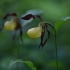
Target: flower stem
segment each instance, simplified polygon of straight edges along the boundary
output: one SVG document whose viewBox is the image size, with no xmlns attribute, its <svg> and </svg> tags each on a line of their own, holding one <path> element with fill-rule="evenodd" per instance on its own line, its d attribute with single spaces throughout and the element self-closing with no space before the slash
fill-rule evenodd
<svg viewBox="0 0 70 70">
<path fill-rule="evenodd" d="M 58 50 L 56 40 L 56 30 L 55 32 L 55 43 L 56 55 L 56 66 L 57 68 L 56 69 L 58 70 Z"/>
<path fill-rule="evenodd" d="M 56 40 L 56 31 L 53 25 L 49 22 L 43 22 L 45 23 L 52 27 L 54 31 L 55 37 L 55 44 L 56 56 L 56 66 L 57 68 L 56 69 L 58 70 L 58 50 Z"/>
<path fill-rule="evenodd" d="M 20 49 L 18 45 L 17 48 L 17 59 L 20 59 Z M 18 61 L 16 68 L 17 66 L 16 70 L 20 70 L 19 67 L 19 63 Z"/>
</svg>

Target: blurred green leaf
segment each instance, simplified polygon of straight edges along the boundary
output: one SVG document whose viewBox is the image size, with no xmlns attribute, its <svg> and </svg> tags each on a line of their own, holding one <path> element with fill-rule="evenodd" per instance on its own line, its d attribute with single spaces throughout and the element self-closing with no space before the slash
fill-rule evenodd
<svg viewBox="0 0 70 70">
<path fill-rule="evenodd" d="M 60 27 L 67 21 L 70 20 L 70 17 L 63 17 L 65 18 L 61 18 L 58 22 L 55 23 L 55 27 L 56 33 Z"/>
<path fill-rule="evenodd" d="M 36 69 L 31 61 L 24 61 L 25 64 L 33 70 L 37 70 Z"/>
<path fill-rule="evenodd" d="M 20 59 L 13 61 L 10 63 L 9 69 L 10 69 L 12 65 L 18 62 L 26 64 L 30 69 L 31 67 L 31 70 L 36 70 L 36 69 L 31 61 L 24 61 Z"/>
</svg>

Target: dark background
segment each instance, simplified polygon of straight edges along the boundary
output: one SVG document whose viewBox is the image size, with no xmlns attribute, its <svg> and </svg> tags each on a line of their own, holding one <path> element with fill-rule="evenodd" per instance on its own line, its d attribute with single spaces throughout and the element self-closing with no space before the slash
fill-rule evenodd
<svg viewBox="0 0 70 70">
<path fill-rule="evenodd" d="M 2 31 L 0 34 L 0 70 L 8 70 L 10 61 L 13 59 L 15 59 L 17 56 L 17 48 L 20 47 L 20 58 L 24 60 L 28 60 L 33 62 L 33 63 L 37 69 L 38 70 L 56 70 L 56 64 L 55 53 L 54 36 L 52 32 L 52 29 L 49 27 L 48 27 L 51 33 L 51 37 L 50 38 L 46 44 L 43 49 L 38 49 L 39 44 L 40 42 L 40 38 L 36 39 L 33 39 L 29 37 L 28 36 L 26 33 L 29 28 L 30 30 L 30 28 L 38 26 L 38 23 L 40 23 L 40 20 L 36 19 L 34 20 L 30 23 L 24 26 L 23 29 L 24 34 L 23 35 L 24 45 L 22 45 L 20 41 L 19 34 L 17 34 L 16 40 L 13 41 L 12 39 L 12 35 L 13 35 L 11 31 L 9 32 L 4 29 Z M 18 17 L 20 17 L 28 11 L 31 10 L 35 9 L 43 11 L 42 15 L 41 15 L 44 20 L 50 22 L 51 22 L 54 26 L 56 21 L 57 22 L 60 18 L 68 16 L 70 16 L 70 0 L 0 0 L 0 21 L 3 21 L 2 20 L 2 19 L 5 14 L 9 12 L 10 13 L 14 12 L 18 14 Z M 57 38 L 58 52 L 59 66 L 59 70 L 70 70 L 70 21 L 66 22 L 58 31 L 57 34 Z M 20 69 L 21 70 L 29 70 L 27 66 L 24 66 L 22 63 Z M 10 70 L 13 69 L 13 70 L 17 68 L 13 66 L 15 65 L 13 65 Z M 2 22 L 0 24 L 1 27 L 2 23 Z"/>
</svg>

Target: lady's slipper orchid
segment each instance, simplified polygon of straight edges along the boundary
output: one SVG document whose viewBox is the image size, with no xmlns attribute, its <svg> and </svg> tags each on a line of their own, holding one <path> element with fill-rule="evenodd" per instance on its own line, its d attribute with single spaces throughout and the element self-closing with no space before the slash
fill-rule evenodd
<svg viewBox="0 0 70 70">
<path fill-rule="evenodd" d="M 32 38 L 37 38 L 41 36 L 42 28 L 43 27 L 40 26 L 32 28 L 27 31 L 28 36 Z"/>
<path fill-rule="evenodd" d="M 41 47 L 43 48 L 50 36 L 50 31 L 48 30 L 48 25 L 50 25 L 54 29 L 54 27 L 50 24 L 48 22 L 44 22 L 44 20 L 39 15 L 32 15 L 32 14 L 29 14 L 25 16 L 20 19 L 29 20 L 29 19 L 33 18 L 34 20 L 35 18 L 39 18 L 42 22 L 40 23 L 40 26 L 32 28 L 27 31 L 28 36 L 32 38 L 38 38 L 39 37 L 41 38 L 41 42 L 40 42 L 39 49 Z M 48 33 L 47 39 L 44 40 L 45 32 L 47 32 Z M 47 25 L 47 24 L 49 24 Z"/>
<path fill-rule="evenodd" d="M 41 39 L 41 41 L 39 47 L 39 49 L 41 45 L 42 47 L 43 49 L 43 47 L 46 43 L 50 36 L 50 33 L 48 29 L 47 30 L 47 25 L 42 22 L 40 26 L 32 28 L 27 31 L 28 36 L 32 38 L 36 38 L 40 37 Z M 46 30 L 48 34 L 48 38 L 44 40 L 44 37 Z"/>
<path fill-rule="evenodd" d="M 3 26 L 0 30 L 1 31 L 4 26 L 5 30 L 10 31 L 14 30 L 13 40 L 14 38 L 15 40 L 16 33 L 18 29 L 20 31 L 20 35 L 21 41 L 23 41 L 22 38 L 22 29 L 20 21 L 19 23 L 19 18 L 18 18 L 16 13 L 11 13 L 13 14 L 6 14 L 3 19 L 3 21 L 7 19 L 9 16 L 13 16 L 11 20 L 7 21 L 3 24 Z"/>
<path fill-rule="evenodd" d="M 4 26 L 5 30 L 10 31 L 15 29 L 16 27 L 16 23 L 12 21 L 8 21 L 6 22 L 5 22 Z"/>
</svg>

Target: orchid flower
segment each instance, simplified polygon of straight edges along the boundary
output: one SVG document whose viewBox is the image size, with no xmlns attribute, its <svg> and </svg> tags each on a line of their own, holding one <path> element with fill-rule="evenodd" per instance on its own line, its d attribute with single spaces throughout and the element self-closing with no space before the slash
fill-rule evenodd
<svg viewBox="0 0 70 70">
<path fill-rule="evenodd" d="M 11 20 L 8 20 L 5 22 L 0 30 L 1 32 L 3 28 L 7 31 L 11 31 L 14 30 L 13 40 L 14 38 L 15 40 L 16 33 L 18 29 L 20 33 L 21 42 L 22 40 L 23 42 L 22 37 L 22 30 L 21 23 L 18 21 L 21 19 L 18 18 L 16 13 L 14 13 L 8 14 L 10 13 L 6 14 L 3 18 L 3 21 L 7 19 L 8 17 L 12 16 Z"/>
<path fill-rule="evenodd" d="M 32 28 L 27 31 L 28 36 L 32 38 L 36 38 L 40 37 L 41 41 L 39 47 L 39 48 L 42 47 L 42 49 L 50 37 L 50 31 L 48 29 L 48 25 L 49 25 L 53 28 L 54 28 L 49 22 L 45 22 L 40 16 L 41 15 L 35 15 L 29 14 L 25 16 L 20 19 L 26 20 L 30 20 L 28 19 L 34 18 L 32 19 L 39 18 L 41 21 L 41 23 L 39 23 L 38 27 L 36 27 Z M 46 31 L 48 33 L 48 37 L 44 40 L 44 38 Z"/>
</svg>

